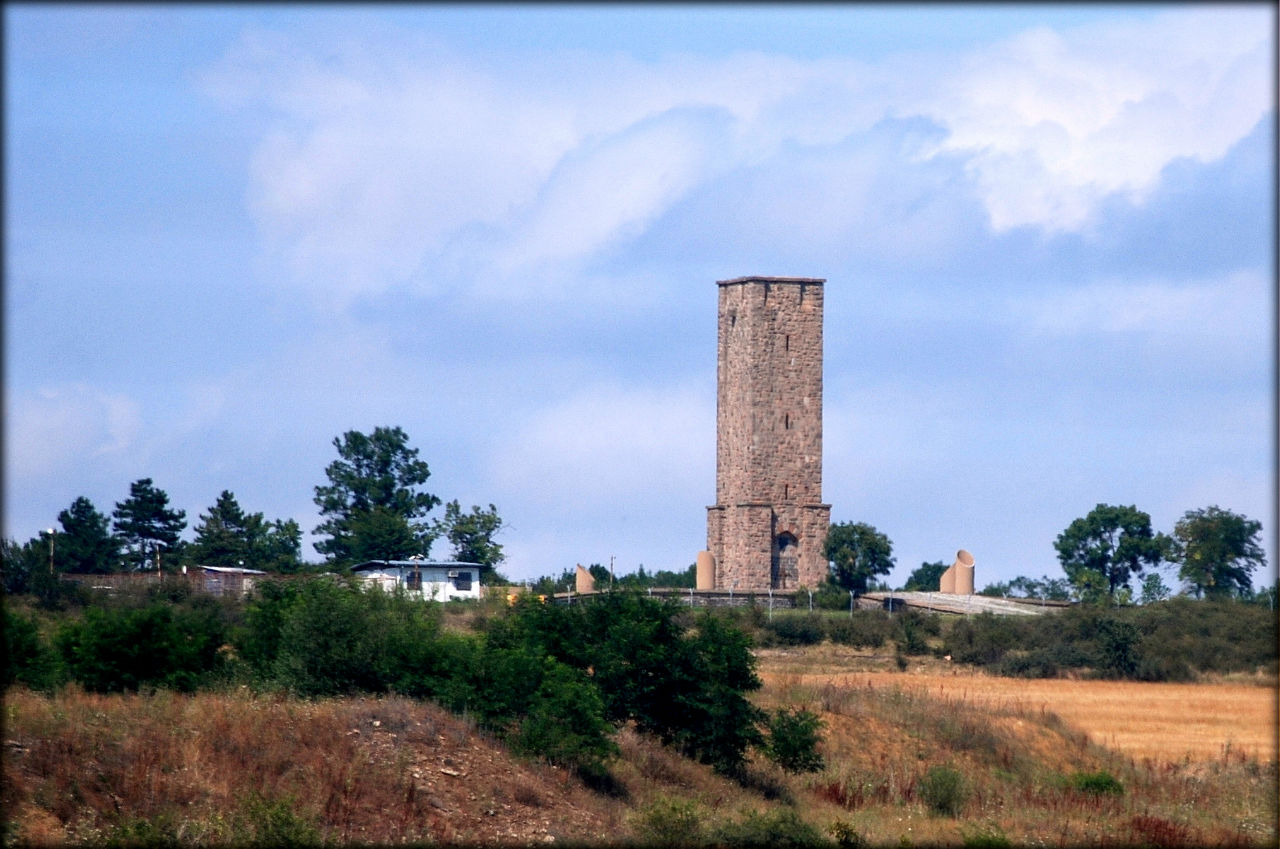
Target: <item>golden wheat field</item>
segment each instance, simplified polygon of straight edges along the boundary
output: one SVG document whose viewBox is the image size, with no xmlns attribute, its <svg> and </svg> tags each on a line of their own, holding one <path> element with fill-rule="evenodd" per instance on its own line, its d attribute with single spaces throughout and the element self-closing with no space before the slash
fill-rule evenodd
<svg viewBox="0 0 1280 849">
<path fill-rule="evenodd" d="M 1266 762 L 1277 758 L 1277 688 L 1254 683 L 1219 682 L 1186 684 L 1121 681 L 1002 678 L 965 670 L 927 669 L 904 672 L 844 669 L 837 655 L 801 671 L 763 659 L 760 670 L 765 681 L 785 677 L 790 684 L 889 687 L 923 690 L 951 701 L 978 706 L 1007 705 L 1051 712 L 1085 733 L 1093 741 L 1138 759 L 1168 762 L 1207 760 L 1235 752 Z"/>
</svg>

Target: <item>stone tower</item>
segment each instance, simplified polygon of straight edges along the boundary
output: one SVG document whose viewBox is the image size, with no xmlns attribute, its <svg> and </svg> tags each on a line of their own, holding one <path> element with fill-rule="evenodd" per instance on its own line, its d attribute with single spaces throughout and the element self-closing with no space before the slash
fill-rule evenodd
<svg viewBox="0 0 1280 849">
<path fill-rule="evenodd" d="M 708 508 L 708 548 L 715 560 L 715 587 L 725 589 L 794 589 L 800 586 L 816 587 L 829 570 L 822 551 L 830 519 L 830 505 L 821 503 L 822 451 L 823 278 L 743 277 L 719 282 L 717 401 L 717 459 L 716 504 Z"/>
</svg>

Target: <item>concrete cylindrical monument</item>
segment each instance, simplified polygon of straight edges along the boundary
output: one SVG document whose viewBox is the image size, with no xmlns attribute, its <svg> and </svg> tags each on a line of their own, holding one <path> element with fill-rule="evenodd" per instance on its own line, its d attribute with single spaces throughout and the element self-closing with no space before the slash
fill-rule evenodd
<svg viewBox="0 0 1280 849">
<path fill-rule="evenodd" d="M 967 551 L 962 549 L 957 552 L 955 563 L 952 568 L 954 572 L 954 590 L 955 594 L 971 595 L 974 591 L 975 562 L 973 556 Z"/>
<path fill-rule="evenodd" d="M 696 559 L 696 589 L 701 590 L 710 590 L 715 588 L 715 559 L 711 552 L 705 550 L 698 553 Z"/>
</svg>

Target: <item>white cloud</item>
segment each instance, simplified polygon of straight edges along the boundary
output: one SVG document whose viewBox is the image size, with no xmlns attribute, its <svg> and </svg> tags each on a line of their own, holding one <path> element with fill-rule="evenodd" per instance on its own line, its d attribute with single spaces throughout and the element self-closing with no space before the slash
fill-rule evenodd
<svg viewBox="0 0 1280 849">
<path fill-rule="evenodd" d="M 9 399 L 5 444 L 6 467 L 15 486 L 65 473 L 84 461 L 121 455 L 133 449 L 142 426 L 139 404 L 128 396 L 103 391 L 82 383 L 75 383 L 43 388 Z"/>
<path fill-rule="evenodd" d="M 573 53 L 512 57 L 499 68 L 486 68 L 480 58 L 398 52 L 394 44 L 377 57 L 350 47 L 320 60 L 277 35 L 253 32 L 205 76 L 205 90 L 236 107 L 262 102 L 271 112 L 250 166 L 250 207 L 271 253 L 295 283 L 338 303 L 404 283 L 428 290 L 437 285 L 442 269 L 483 281 L 513 296 L 540 283 L 533 273 L 550 277 L 636 235 L 695 188 L 727 170 L 768 160 L 783 144 L 820 145 L 835 143 L 883 115 L 882 97 L 867 97 L 874 75 L 852 62 L 743 55 L 722 61 L 683 57 L 647 64 L 616 56 Z"/>
<path fill-rule="evenodd" d="M 678 112 L 669 112 L 575 152 L 548 179 L 545 192 L 527 222 L 520 227 L 498 266 L 505 277 L 548 261 L 572 261 L 589 256 L 618 239 L 640 231 L 694 185 L 716 170 L 716 139 L 696 117 Z"/>
<path fill-rule="evenodd" d="M 894 57 L 875 67 L 844 58 L 812 60 L 750 53 L 715 59 L 677 55 L 646 63 L 611 53 L 559 52 L 491 57 L 451 54 L 407 37 L 383 39 L 375 51 L 354 34 L 333 47 L 299 47 L 284 35 L 250 32 L 205 79 L 206 89 L 231 104 L 265 103 L 271 111 L 251 166 L 250 203 L 260 229 L 293 282 L 338 303 L 404 283 L 430 292 L 454 276 L 502 298 L 552 297 L 584 262 L 637 236 L 693 192 L 725 177 L 757 187 L 728 191 L 758 206 L 739 212 L 774 238 L 771 215 L 785 209 L 787 236 L 809 249 L 843 250 L 850 238 L 892 245 L 919 233 L 923 252 L 952 228 L 931 226 L 931 218 L 967 213 L 965 205 L 934 203 L 886 177 L 938 157 L 967 170 L 996 231 L 1027 225 L 1053 230 L 1081 229 L 1099 202 L 1117 191 L 1139 202 L 1158 184 L 1162 168 L 1180 157 L 1214 160 L 1251 129 L 1272 104 L 1268 11 L 1256 9 L 1175 11 L 1143 24 L 1109 23 L 1060 32 L 1039 28 L 967 56 Z M 922 116 L 946 129 L 940 140 L 847 144 L 886 117 Z M 808 156 L 808 170 L 786 166 Z"/>
<path fill-rule="evenodd" d="M 1271 67 L 1275 11 L 1260 7 L 1175 11 L 1144 24 L 1101 24 L 1061 33 L 1039 28 L 966 58 L 918 107 L 948 129 L 948 136 L 931 152 L 965 156 L 996 231 L 1030 225 L 1052 230 L 1076 230 L 1085 225 L 1098 200 L 1119 192 L 1140 203 L 1158 183 L 1162 169 L 1179 157 L 1215 161 L 1275 107 Z"/>
</svg>

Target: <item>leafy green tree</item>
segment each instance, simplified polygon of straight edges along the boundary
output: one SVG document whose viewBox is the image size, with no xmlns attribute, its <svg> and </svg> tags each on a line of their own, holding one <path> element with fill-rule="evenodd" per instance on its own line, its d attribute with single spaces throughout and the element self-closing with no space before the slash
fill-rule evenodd
<svg viewBox="0 0 1280 849">
<path fill-rule="evenodd" d="M 57 571 L 64 572 L 100 574 L 118 571 L 120 564 L 120 541 L 109 533 L 109 519 L 97 510 L 88 498 L 82 496 L 75 499 L 68 509 L 61 511 L 57 517 L 64 530 L 56 536 L 55 555 L 54 559 Z"/>
<path fill-rule="evenodd" d="M 328 538 L 316 544 L 317 550 L 339 563 L 352 563 L 367 559 L 401 559 L 428 552 L 436 532 L 435 526 L 424 519 L 440 503 L 440 499 L 422 489 L 430 474 L 427 463 L 419 459 L 417 449 L 409 447 L 407 436 L 400 427 L 376 427 L 371 435 L 350 431 L 332 441 L 340 456 L 325 469 L 329 484 L 315 487 L 315 501 L 325 519 L 314 531 Z"/>
<path fill-rule="evenodd" d="M 939 589 L 941 577 L 948 567 L 944 562 L 939 561 L 925 562 L 918 568 L 911 573 L 902 589 L 906 591 L 912 591 L 935 592 Z"/>
<path fill-rule="evenodd" d="M 474 505 L 469 513 L 463 513 L 457 499 L 445 504 L 445 516 L 437 525 L 437 532 L 443 535 L 453 546 L 452 557 L 459 562 L 478 563 L 483 567 L 482 574 L 487 579 L 505 558 L 501 545 L 495 542 L 494 537 L 504 525 L 494 505 L 490 504 L 486 510 Z"/>
<path fill-rule="evenodd" d="M 867 523 L 839 523 L 830 526 L 823 548 L 823 554 L 831 565 L 833 581 L 843 588 L 860 593 L 867 591 L 868 583 L 877 575 L 887 574 L 894 565 L 891 541 Z"/>
<path fill-rule="evenodd" d="M 143 478 L 131 484 L 129 497 L 116 505 L 113 515 L 113 530 L 141 569 L 145 567 L 149 556 L 155 556 L 161 547 L 169 549 L 172 557 L 179 552 L 180 535 L 186 526 L 186 511 L 168 509 L 168 494 L 154 486 L 151 478 Z"/>
<path fill-rule="evenodd" d="M 43 571 L 47 574 L 48 568 L 47 544 L 38 539 L 33 539 L 24 544 L 19 544 L 15 540 L 7 538 L 0 541 L 0 570 L 3 574 L 3 586 L 5 594 L 10 595 L 24 594 L 33 591 L 33 578 Z"/>
<path fill-rule="evenodd" d="M 697 621 L 696 628 L 683 640 L 677 655 L 678 667 L 670 673 L 676 682 L 696 682 L 678 689 L 673 702 L 676 712 L 684 716 L 671 735 L 680 749 L 724 774 L 735 775 L 742 773 L 748 747 L 762 747 L 764 739 L 758 726 L 765 718 L 765 713 L 748 699 L 747 694 L 761 687 L 750 648 L 750 637 L 711 612 L 703 612 Z"/>
<path fill-rule="evenodd" d="M 298 572 L 303 566 L 301 555 L 301 529 L 297 521 L 277 519 L 265 524 L 265 532 L 257 547 L 256 560 L 259 564 L 258 568 L 271 572 L 291 573 Z"/>
<path fill-rule="evenodd" d="M 1164 535 L 1153 533 L 1149 515 L 1133 506 L 1117 506 L 1098 504 L 1086 517 L 1074 520 L 1055 542 L 1060 560 L 1070 582 L 1082 598 L 1095 598 L 1103 580 L 1107 595 L 1111 600 L 1118 600 L 1121 590 L 1126 589 L 1131 576 L 1140 576 L 1146 569 L 1157 567 L 1170 550 L 1170 542 Z"/>
<path fill-rule="evenodd" d="M 1170 589 L 1164 582 L 1159 572 L 1151 572 L 1143 578 L 1141 588 L 1140 603 L 1144 605 L 1156 603 L 1167 599 L 1170 595 Z"/>
<path fill-rule="evenodd" d="M 1277 591 L 1280 587 L 1277 581 L 1273 580 L 1270 586 L 1265 586 L 1258 589 L 1254 594 L 1252 600 L 1254 603 L 1268 606 L 1270 610 L 1275 610 L 1278 592 Z"/>
<path fill-rule="evenodd" d="M 1211 506 L 1205 509 L 1188 511 L 1175 525 L 1174 534 L 1177 543 L 1174 558 L 1179 565 L 1179 576 L 1188 586 L 1196 597 L 1222 598 L 1227 597 L 1248 597 L 1252 592 L 1251 574 L 1257 569 L 1266 565 L 1265 553 L 1260 543 L 1261 523 L 1230 511 Z"/>
<path fill-rule="evenodd" d="M 1065 579 L 1059 578 L 1051 579 L 1046 576 L 1039 579 L 1035 579 L 1019 576 L 1007 582 L 998 582 L 987 586 L 978 594 L 996 597 L 1038 598 L 1064 601 L 1069 599 L 1071 587 Z"/>
<path fill-rule="evenodd" d="M 295 572 L 300 566 L 301 530 L 294 520 L 268 522 L 262 513 L 245 513 L 232 492 L 224 490 L 206 514 L 200 514 L 200 521 L 195 527 L 196 538 L 186 551 L 186 561 L 195 564 L 225 566 L 243 565 L 248 568 L 282 572 Z"/>
</svg>

